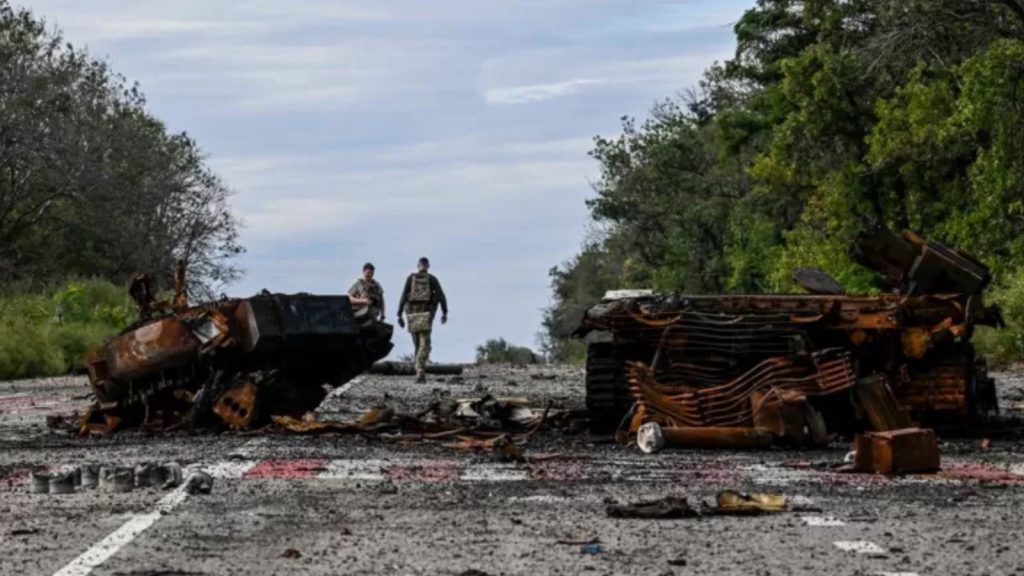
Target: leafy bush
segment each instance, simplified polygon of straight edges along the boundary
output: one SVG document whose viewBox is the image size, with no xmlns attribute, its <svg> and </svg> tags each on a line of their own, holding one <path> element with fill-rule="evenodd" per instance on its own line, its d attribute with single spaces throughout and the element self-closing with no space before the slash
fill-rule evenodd
<svg viewBox="0 0 1024 576">
<path fill-rule="evenodd" d="M 1017 271 L 991 289 L 989 298 L 995 303 L 999 305 L 1006 324 L 1003 329 L 979 328 L 973 340 L 977 349 L 988 358 L 991 364 L 997 366 L 1019 361 L 1024 357 L 1024 271 Z"/>
<path fill-rule="evenodd" d="M 130 323 L 135 315 L 134 308 L 125 289 L 103 280 L 73 280 L 55 289 L 31 292 L 19 291 L 0 296 L 0 378 L 7 379 L 61 375 L 83 367 L 86 354 Z"/>
<path fill-rule="evenodd" d="M 534 364 L 539 363 L 540 359 L 531 349 L 511 344 L 503 338 L 489 340 L 484 344 L 477 347 L 476 356 L 477 363 L 484 364 Z"/>
</svg>

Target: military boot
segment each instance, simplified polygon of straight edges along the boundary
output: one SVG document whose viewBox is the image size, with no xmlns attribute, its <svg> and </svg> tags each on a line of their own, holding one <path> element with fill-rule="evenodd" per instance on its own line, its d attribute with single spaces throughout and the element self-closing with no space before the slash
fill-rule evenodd
<svg viewBox="0 0 1024 576">
<path fill-rule="evenodd" d="M 427 383 L 425 371 L 423 370 L 418 370 L 415 382 L 418 383 Z"/>
</svg>

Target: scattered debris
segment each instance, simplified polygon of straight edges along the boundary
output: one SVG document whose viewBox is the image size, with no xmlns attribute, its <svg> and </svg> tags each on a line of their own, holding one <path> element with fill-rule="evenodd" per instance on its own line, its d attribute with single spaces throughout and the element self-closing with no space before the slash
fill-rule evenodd
<svg viewBox="0 0 1024 576">
<path fill-rule="evenodd" d="M 213 486 L 213 478 L 206 472 L 199 471 L 191 473 L 185 481 L 184 486 L 185 491 L 192 495 L 211 494 Z"/>
<path fill-rule="evenodd" d="M 785 496 L 773 494 L 747 494 L 731 490 L 724 490 L 717 494 L 713 505 L 704 505 L 702 509 L 694 508 L 686 498 L 671 496 L 655 500 L 638 502 L 627 504 L 611 503 L 606 506 L 606 514 L 613 518 L 648 519 L 671 519 L 694 518 L 704 515 L 728 515 L 741 516 L 767 514 L 789 511 L 820 511 L 808 498 L 795 498 L 793 508 L 789 507 Z"/>
<path fill-rule="evenodd" d="M 899 430 L 880 432 L 868 432 L 857 436 L 855 443 L 856 449 L 853 467 L 855 471 L 883 474 L 895 474 L 935 472 L 940 469 L 940 459 L 936 437 L 931 429 L 907 428 Z"/>
<path fill-rule="evenodd" d="M 30 488 L 32 493 L 39 494 L 44 494 L 49 493 L 50 481 L 50 474 L 46 472 L 32 472 L 30 475 Z"/>
<path fill-rule="evenodd" d="M 697 517 L 701 513 L 693 508 L 685 498 L 669 497 L 648 501 L 643 501 L 627 504 L 608 504 L 605 509 L 608 517 L 626 519 L 676 519 Z"/>
<path fill-rule="evenodd" d="M 725 490 L 718 493 L 716 497 L 716 506 L 708 511 L 716 515 L 756 515 L 782 512 L 787 510 L 787 504 L 784 496 L 772 494 L 745 494 L 730 490 Z"/>
<path fill-rule="evenodd" d="M 580 551 L 581 555 L 597 555 L 605 552 L 603 545 L 599 543 L 581 544 Z"/>
<path fill-rule="evenodd" d="M 773 437 L 769 430 L 763 428 L 725 427 L 674 427 L 664 428 L 656 422 L 649 422 L 642 425 L 637 434 L 637 444 L 645 453 L 653 453 L 665 446 L 672 446 L 702 448 L 766 448 L 772 444 Z"/>
<path fill-rule="evenodd" d="M 282 558 L 291 559 L 298 559 L 302 557 L 301 551 L 293 548 L 289 548 L 284 551 L 281 555 Z"/>
<path fill-rule="evenodd" d="M 13 529 L 9 532 L 11 536 L 21 536 L 34 535 L 39 533 L 40 531 L 39 529 L 31 528 L 22 528 L 18 529 Z"/>
<path fill-rule="evenodd" d="M 75 480 L 76 476 L 74 470 L 65 469 L 51 475 L 49 482 L 49 494 L 71 494 L 75 492 L 76 481 Z"/>
<path fill-rule="evenodd" d="M 637 429 L 636 440 L 638 446 L 642 452 L 649 454 L 655 453 L 661 450 L 665 445 L 665 440 L 662 428 L 657 422 L 649 422 L 643 424 Z"/>
<path fill-rule="evenodd" d="M 138 487 L 154 487 L 166 490 L 174 488 L 181 485 L 183 481 L 183 470 L 177 463 L 159 464 L 150 463 L 141 465 L 136 468 L 136 481 Z"/>
<path fill-rule="evenodd" d="M 390 407 L 381 405 L 368 411 L 356 421 L 351 422 L 318 420 L 313 413 L 308 413 L 300 419 L 288 416 L 274 416 L 271 420 L 279 429 L 302 434 L 335 433 L 374 434 L 384 438 L 406 442 L 445 441 L 444 447 L 462 451 L 477 451 L 490 453 L 505 461 L 525 461 L 523 447 L 543 426 L 570 426 L 573 421 L 566 416 L 572 414 L 552 411 L 550 406 L 541 411 L 529 407 L 524 398 L 496 398 L 488 394 L 480 398 L 454 400 L 444 391 L 436 390 L 430 406 L 416 414 L 398 414 Z"/>
<path fill-rule="evenodd" d="M 99 477 L 99 489 L 104 492 L 117 493 L 131 492 L 135 486 L 135 479 L 134 468 L 128 467 L 101 467 Z"/>
<path fill-rule="evenodd" d="M 100 469 L 101 467 L 97 464 L 84 464 L 80 466 L 81 482 L 81 487 L 84 489 L 88 489 L 97 488 L 99 484 Z"/>
</svg>

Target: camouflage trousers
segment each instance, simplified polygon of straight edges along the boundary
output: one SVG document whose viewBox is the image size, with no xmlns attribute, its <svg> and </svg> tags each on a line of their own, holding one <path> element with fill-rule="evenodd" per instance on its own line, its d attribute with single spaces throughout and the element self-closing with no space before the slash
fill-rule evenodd
<svg viewBox="0 0 1024 576">
<path fill-rule="evenodd" d="M 428 330 L 427 331 L 413 332 L 411 333 L 413 340 L 415 352 L 415 366 L 418 375 L 424 372 L 429 361 L 430 354 L 432 349 L 432 345 L 431 340 L 432 332 Z"/>
</svg>

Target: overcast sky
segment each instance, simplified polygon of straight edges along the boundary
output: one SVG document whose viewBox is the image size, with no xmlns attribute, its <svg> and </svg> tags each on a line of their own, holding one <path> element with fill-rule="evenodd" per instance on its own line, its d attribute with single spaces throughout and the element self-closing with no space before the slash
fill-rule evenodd
<svg viewBox="0 0 1024 576">
<path fill-rule="evenodd" d="M 700 0 L 669 2 L 638 0 L 372 0 L 343 2 L 336 0 L 165 0 L 34 0 L 22 3 L 144 89 L 151 111 L 173 130 L 192 133 L 209 156 L 209 162 L 235 192 L 232 208 L 244 220 L 245 278 L 229 289 L 232 295 L 248 296 L 263 288 L 283 292 L 341 293 L 347 289 L 365 261 L 374 261 L 389 300 L 391 322 L 404 278 L 420 255 L 429 256 L 450 300 L 451 324 L 435 331 L 435 360 L 471 360 L 476 344 L 499 335 L 519 344 L 534 346 L 543 309 L 550 301 L 548 270 L 576 253 L 587 230 L 586 199 L 598 170 L 587 154 L 595 135 L 616 135 L 623 115 L 643 117 L 652 104 L 695 84 L 705 66 L 732 55 L 732 25 L 752 1 Z M 399 333 L 394 357 L 410 351 L 409 336 Z"/>
</svg>

